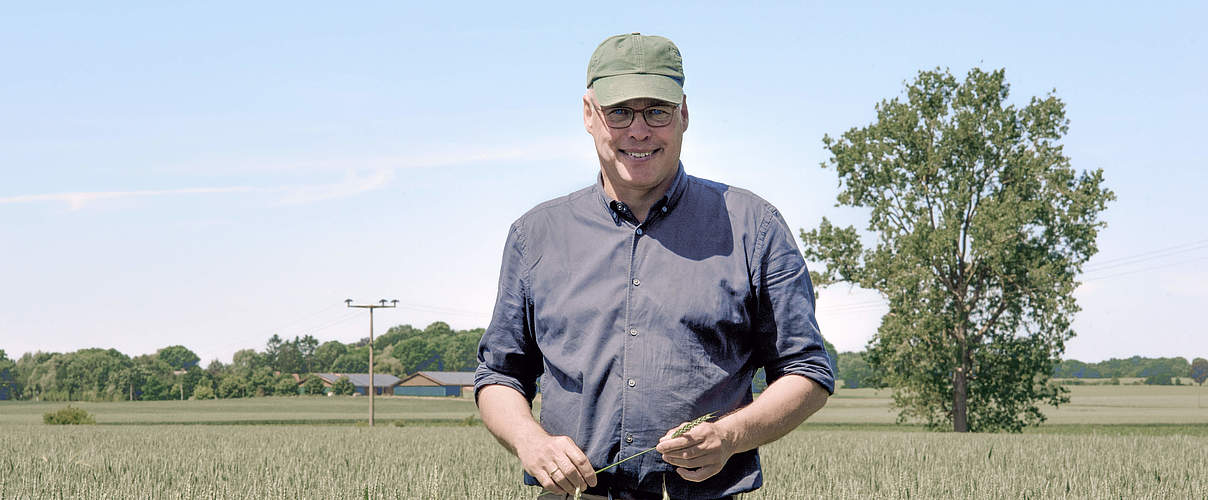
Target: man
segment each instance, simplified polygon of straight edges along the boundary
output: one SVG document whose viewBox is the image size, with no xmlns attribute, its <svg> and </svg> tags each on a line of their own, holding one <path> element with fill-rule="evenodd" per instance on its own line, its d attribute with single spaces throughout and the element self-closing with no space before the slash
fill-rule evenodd
<svg viewBox="0 0 1208 500">
<path fill-rule="evenodd" d="M 690 123 L 679 48 L 665 38 L 634 33 L 607 38 L 591 57 L 582 109 L 585 128 L 594 140 L 601 170 L 595 185 L 535 207 L 512 225 L 505 247 L 494 317 L 480 344 L 475 396 L 485 425 L 522 462 L 525 483 L 544 487 L 543 499 L 584 492 L 584 498 L 703 498 L 725 498 L 761 487 L 762 479 L 756 447 L 782 437 L 823 405 L 833 389 L 833 375 L 815 319 L 812 284 L 792 234 L 775 208 L 750 192 L 686 175 L 679 160 L 683 134 Z M 750 382 L 758 367 L 764 367 L 770 385 L 753 403 Z M 680 424 L 711 412 L 721 417 L 670 438 Z M 530 414 L 538 377 L 542 395 L 540 424 Z M 596 474 L 599 469 L 657 445 L 657 449 Z"/>
</svg>

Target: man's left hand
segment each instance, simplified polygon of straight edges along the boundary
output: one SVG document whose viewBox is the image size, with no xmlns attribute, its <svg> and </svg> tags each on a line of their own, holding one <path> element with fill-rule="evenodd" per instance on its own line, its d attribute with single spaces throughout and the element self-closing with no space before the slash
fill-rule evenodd
<svg viewBox="0 0 1208 500">
<path fill-rule="evenodd" d="M 721 422 L 711 423 L 706 422 L 698 425 L 687 432 L 675 438 L 670 437 L 682 424 L 668 431 L 661 439 L 656 448 L 661 454 L 664 461 L 679 468 L 675 471 L 687 481 L 700 482 L 720 472 L 726 462 L 734 452 L 733 438 Z"/>
</svg>

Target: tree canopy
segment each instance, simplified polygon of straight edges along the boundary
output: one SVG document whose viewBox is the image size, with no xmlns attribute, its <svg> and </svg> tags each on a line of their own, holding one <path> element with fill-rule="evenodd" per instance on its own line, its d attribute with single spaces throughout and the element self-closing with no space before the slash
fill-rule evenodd
<svg viewBox="0 0 1208 500">
<path fill-rule="evenodd" d="M 1197 385 L 1202 385 L 1208 378 L 1208 360 L 1201 358 L 1195 358 L 1191 365 L 1191 370 L 1190 377 L 1194 380 Z"/>
<path fill-rule="evenodd" d="M 837 170 L 840 186 L 838 204 L 869 209 L 867 229 L 876 241 L 867 249 L 855 227 L 837 228 L 825 217 L 816 229 L 801 232 L 806 258 L 826 265 L 812 275 L 818 287 L 844 281 L 881 292 L 891 305 L 868 349 L 868 359 L 881 382 L 896 388 L 893 398 L 901 419 L 920 419 L 934 428 L 949 426 L 958 431 L 1018 430 L 1044 420 L 1038 403 L 1059 404 L 1069 400 L 1049 378 L 1072 332 L 1069 321 L 1078 309 L 1073 294 L 1082 265 L 1095 253 L 1100 214 L 1114 195 L 1104 187 L 1102 171 L 1075 173 L 1059 142 L 1068 129 L 1064 103 L 1054 95 L 1033 98 L 1022 108 L 1008 103 L 1009 89 L 1003 70 L 988 72 L 973 68 L 962 82 L 945 70 L 923 71 L 906 87 L 904 99 L 894 98 L 876 105 L 876 122 L 822 140 L 832 157 L 821 166 Z"/>
<path fill-rule="evenodd" d="M 200 360 L 199 356 L 192 351 L 185 347 L 180 345 L 174 345 L 160 349 L 157 353 L 158 358 L 163 361 L 176 370 L 181 370 L 196 366 Z"/>
</svg>

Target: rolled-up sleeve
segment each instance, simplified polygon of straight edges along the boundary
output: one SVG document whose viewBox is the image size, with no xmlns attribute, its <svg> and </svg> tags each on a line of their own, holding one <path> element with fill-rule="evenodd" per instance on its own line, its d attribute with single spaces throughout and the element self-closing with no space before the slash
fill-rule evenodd
<svg viewBox="0 0 1208 500">
<path fill-rule="evenodd" d="M 500 273 L 497 299 L 490 325 L 482 337 L 478 349 L 478 366 L 475 373 L 475 399 L 484 386 L 495 384 L 511 387 L 522 394 L 531 402 L 536 394 L 536 381 L 543 371 L 542 358 L 532 332 L 532 303 L 528 293 L 527 278 L 529 271 L 524 252 L 524 237 L 518 222 L 511 227 L 504 249 Z"/>
<path fill-rule="evenodd" d="M 833 394 L 834 388 L 834 364 L 827 353 L 815 316 L 815 300 L 812 283 L 803 258 L 787 225 L 777 210 L 769 206 L 760 225 L 760 236 L 756 251 L 759 266 L 756 278 L 758 303 L 757 330 L 760 336 L 766 377 L 769 384 L 786 374 L 796 374 L 812 379 Z"/>
</svg>

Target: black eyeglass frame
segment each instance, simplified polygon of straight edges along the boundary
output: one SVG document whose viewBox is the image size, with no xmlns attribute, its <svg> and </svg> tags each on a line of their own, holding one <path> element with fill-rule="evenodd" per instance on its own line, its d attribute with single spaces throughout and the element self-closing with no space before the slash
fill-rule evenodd
<svg viewBox="0 0 1208 500">
<path fill-rule="evenodd" d="M 606 108 L 601 106 L 597 106 L 601 113 L 601 116 L 607 126 L 614 129 L 625 129 L 632 125 L 634 119 L 640 112 L 647 126 L 653 128 L 660 128 L 671 124 L 674 120 L 674 113 L 680 108 L 680 104 L 657 104 L 638 109 L 622 106 L 613 106 Z M 608 117 L 608 113 L 617 110 L 625 110 L 629 112 L 628 119 L 623 125 L 610 123 Z M 666 123 L 658 124 L 652 124 L 649 112 L 658 110 L 667 111 L 668 117 Z"/>
</svg>

